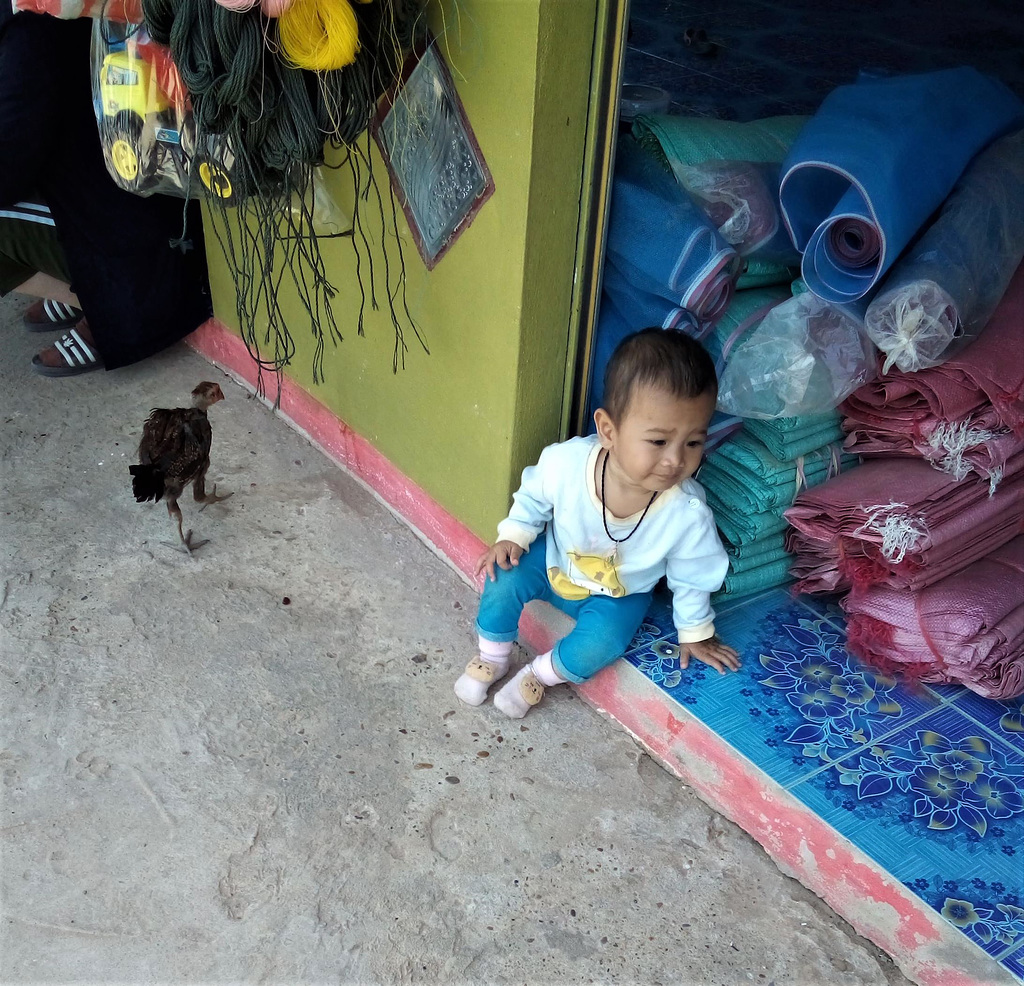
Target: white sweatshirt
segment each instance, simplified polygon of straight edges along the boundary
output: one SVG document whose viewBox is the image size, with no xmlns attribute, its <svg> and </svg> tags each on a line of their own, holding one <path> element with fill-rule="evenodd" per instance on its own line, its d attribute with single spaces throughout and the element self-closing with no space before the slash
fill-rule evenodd
<svg viewBox="0 0 1024 986">
<path fill-rule="evenodd" d="M 595 467 L 600 448 L 596 435 L 551 445 L 543 451 L 537 464 L 525 469 L 509 515 L 498 527 L 498 539 L 511 541 L 527 549 L 549 524 L 546 563 L 552 589 L 565 599 L 582 599 L 597 593 L 615 597 L 651 590 L 664 575 L 673 594 L 673 617 L 681 643 L 703 641 L 714 634 L 714 613 L 710 604 L 710 593 L 720 588 L 728 568 L 728 558 L 718 536 L 713 515 L 705 502 L 704 490 L 690 478 L 657 496 L 635 534 L 617 546 L 604 531 L 601 502 L 595 483 Z M 640 512 L 624 519 L 608 514 L 608 528 L 615 538 L 624 538 L 640 520 Z"/>
</svg>

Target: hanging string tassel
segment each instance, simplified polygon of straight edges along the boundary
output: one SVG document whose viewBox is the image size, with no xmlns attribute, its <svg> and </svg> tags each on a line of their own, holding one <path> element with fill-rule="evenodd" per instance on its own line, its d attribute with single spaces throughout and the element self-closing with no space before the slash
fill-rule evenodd
<svg viewBox="0 0 1024 986">
<path fill-rule="evenodd" d="M 359 50 L 359 32 L 355 14 L 348 0 L 294 0 L 279 18 L 279 35 L 283 54 L 287 62 L 295 67 L 317 72 L 336 70 L 352 64 Z"/>
</svg>

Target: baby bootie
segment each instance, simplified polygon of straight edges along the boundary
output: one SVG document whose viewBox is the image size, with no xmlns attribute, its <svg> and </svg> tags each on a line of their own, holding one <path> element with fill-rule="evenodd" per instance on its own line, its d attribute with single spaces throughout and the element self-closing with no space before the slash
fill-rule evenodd
<svg viewBox="0 0 1024 986">
<path fill-rule="evenodd" d="M 503 664 L 493 663 L 480 657 L 475 657 L 467 664 L 464 672 L 457 680 L 454 687 L 455 694 L 461 701 L 473 706 L 479 706 L 485 699 L 490 685 L 504 677 L 508 669 L 507 659 Z"/>
<path fill-rule="evenodd" d="M 530 665 L 526 665 L 494 695 L 494 706 L 511 718 L 523 718 L 531 708 L 540 702 L 543 697 L 545 688 L 534 672 Z"/>
<path fill-rule="evenodd" d="M 509 660 L 513 645 L 511 642 L 496 642 L 480 637 L 478 642 L 479 654 L 468 663 L 463 674 L 457 680 L 454 687 L 455 695 L 465 703 L 474 706 L 482 704 L 491 685 L 505 676 L 508 670 Z"/>
</svg>

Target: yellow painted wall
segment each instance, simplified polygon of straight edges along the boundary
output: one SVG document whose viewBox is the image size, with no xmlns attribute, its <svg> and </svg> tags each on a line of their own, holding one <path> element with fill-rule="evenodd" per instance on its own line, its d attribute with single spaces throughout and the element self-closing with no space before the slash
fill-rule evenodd
<svg viewBox="0 0 1024 986">
<path fill-rule="evenodd" d="M 358 298 L 352 243 L 346 239 L 321 241 L 325 263 L 340 292 L 333 306 L 345 341 L 326 350 L 323 385 L 314 385 L 308 318 L 293 296 L 285 301 L 285 312 L 299 351 L 287 372 L 452 513 L 484 538 L 492 538 L 495 523 L 504 516 L 523 467 L 535 459 L 543 445 L 558 439 L 565 381 L 570 310 L 596 0 L 462 0 L 457 11 L 450 1 L 431 10 L 431 22 L 451 65 L 468 116 L 495 181 L 496 192 L 433 272 L 426 271 L 400 213 L 399 223 L 408 274 L 408 304 L 430 347 L 429 357 L 411 341 L 405 368 L 392 375 L 393 330 L 386 309 L 367 313 L 364 339 L 354 332 Z M 208 236 L 215 312 L 224 324 L 235 325 L 233 280 L 212 236 Z M 330 189 L 344 205 L 352 206 L 351 180 L 343 170 L 330 173 Z M 388 175 L 374 147 L 375 174 L 386 200 Z M 376 205 L 364 211 L 380 242 Z"/>
</svg>

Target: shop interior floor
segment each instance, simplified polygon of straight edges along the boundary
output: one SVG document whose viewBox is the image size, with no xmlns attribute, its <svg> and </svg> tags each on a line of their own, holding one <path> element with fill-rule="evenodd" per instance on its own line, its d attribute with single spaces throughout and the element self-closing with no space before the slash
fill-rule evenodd
<svg viewBox="0 0 1024 986">
<path fill-rule="evenodd" d="M 966 64 L 996 75 L 1024 97 L 1024 63 L 1018 55 L 1024 43 L 1024 19 L 1020 18 L 1018 0 L 996 0 L 974 5 L 966 19 L 962 0 L 745 0 L 631 0 L 624 82 L 658 86 L 671 94 L 671 113 L 742 121 L 777 115 L 812 113 L 826 94 L 838 85 L 853 82 L 861 68 L 877 72 L 923 72 Z M 712 54 L 702 54 L 684 43 L 686 29 L 702 30 L 715 45 Z"/>
</svg>

